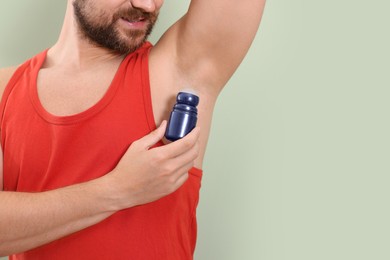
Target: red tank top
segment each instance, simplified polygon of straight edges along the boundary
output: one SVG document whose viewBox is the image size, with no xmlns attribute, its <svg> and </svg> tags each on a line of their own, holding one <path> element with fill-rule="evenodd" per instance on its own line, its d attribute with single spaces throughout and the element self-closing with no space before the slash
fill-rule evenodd
<svg viewBox="0 0 390 260">
<path fill-rule="evenodd" d="M 148 55 L 152 46 L 147 42 L 143 47 L 126 57 L 120 66 L 108 90 L 100 101 L 84 112 L 69 116 L 55 116 L 47 112 L 40 103 L 37 92 L 37 76 L 46 56 L 46 51 L 29 60 L 17 69 L 7 86 L 0 105 L 1 119 L 1 142 L 4 154 L 4 191 L 38 192 L 50 190 L 95 179 L 111 171 L 132 142 L 146 135 L 156 128 L 152 110 L 148 70 Z M 190 172 L 188 181 L 174 193 L 152 203 L 120 211 L 98 224 L 41 247 L 19 254 L 11 256 L 11 259 L 37 259 L 41 260 L 76 259 L 184 260 L 192 259 L 196 240 L 196 211 L 202 174 L 200 169 L 192 168 Z"/>
</svg>

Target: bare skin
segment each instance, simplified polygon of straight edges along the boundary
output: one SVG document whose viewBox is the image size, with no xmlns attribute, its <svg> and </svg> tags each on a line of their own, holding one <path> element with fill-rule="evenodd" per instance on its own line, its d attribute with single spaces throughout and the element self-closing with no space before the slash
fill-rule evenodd
<svg viewBox="0 0 390 260">
<path fill-rule="evenodd" d="M 208 139 L 214 105 L 220 92 L 241 62 L 252 42 L 259 25 L 264 5 L 264 0 L 192 0 L 188 13 L 171 27 L 152 49 L 149 62 L 152 101 L 157 130 L 133 143 L 113 171 L 96 180 L 55 190 L 35 194 L 0 191 L 0 255 L 7 255 L 28 250 L 50 242 L 100 222 L 119 210 L 154 201 L 175 191 L 188 179 L 188 169 L 195 166 L 201 169 Z M 92 44 L 79 35 L 74 21 L 72 0 L 68 0 L 67 10 L 62 30 L 58 41 L 49 51 L 38 78 L 38 91 L 41 103 L 48 112 L 62 116 L 80 113 L 93 105 L 103 96 L 124 56 Z M 181 140 L 150 150 L 148 149 L 163 138 L 166 123 L 175 95 L 185 87 L 196 90 L 200 97 L 198 128 Z M 163 4 L 163 0 L 94 0 L 95 4 L 110 13 L 125 6 L 152 12 L 158 11 Z M 15 68 L 0 69 L 0 93 L 2 93 Z M 124 32 L 129 29 L 127 24 L 117 24 L 118 28 Z M 3 174 L 0 172 L 0 188 L 3 188 Z"/>
</svg>

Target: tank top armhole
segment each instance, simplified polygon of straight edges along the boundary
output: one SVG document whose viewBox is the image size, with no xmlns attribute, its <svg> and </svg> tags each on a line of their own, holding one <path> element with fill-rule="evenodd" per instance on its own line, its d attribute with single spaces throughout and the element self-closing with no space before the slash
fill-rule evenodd
<svg viewBox="0 0 390 260">
<path fill-rule="evenodd" d="M 154 116 L 153 109 L 151 94 L 151 89 L 149 77 L 149 55 L 151 50 L 153 46 L 149 43 L 142 57 L 141 69 L 142 75 L 141 74 L 142 84 L 142 88 L 144 103 L 145 112 L 150 131 L 152 131 L 156 129 L 157 128 Z M 203 174 L 203 170 L 202 169 L 197 167 L 194 167 L 190 169 L 189 173 L 193 175 L 201 178 Z M 161 141 L 160 144 L 164 144 Z"/>
<path fill-rule="evenodd" d="M 142 88 L 144 105 L 147 122 L 148 122 L 149 130 L 152 131 L 156 129 L 156 124 L 154 116 L 152 103 L 151 92 L 149 69 L 149 60 L 150 52 L 152 48 L 152 45 L 150 44 L 143 54 L 142 57 L 141 70 Z"/>
</svg>

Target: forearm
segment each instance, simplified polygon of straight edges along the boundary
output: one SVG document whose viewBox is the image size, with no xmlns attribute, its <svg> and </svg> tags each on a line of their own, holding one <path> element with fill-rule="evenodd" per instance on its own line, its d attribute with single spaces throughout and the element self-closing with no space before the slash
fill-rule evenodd
<svg viewBox="0 0 390 260">
<path fill-rule="evenodd" d="M 200 134 L 198 126 L 182 139 L 163 146 L 151 149 L 164 135 L 166 127 L 165 120 L 159 128 L 142 138 L 132 143 L 115 168 L 104 176 L 88 182 L 74 185 L 56 190 L 37 193 L 0 192 L 0 256 L 25 251 L 45 244 L 93 225 L 101 221 L 120 210 L 152 202 L 161 198 L 177 190 L 188 179 L 188 173 L 199 153 L 198 139 Z"/>
<path fill-rule="evenodd" d="M 107 185 L 99 179 L 91 182 L 71 186 L 64 188 L 47 192 L 37 193 L 0 192 L 0 255 L 6 255 L 14 253 L 21 252 L 40 246 L 93 225 L 103 220 L 111 215 L 115 212 L 109 199 L 106 195 L 109 191 Z"/>
</svg>

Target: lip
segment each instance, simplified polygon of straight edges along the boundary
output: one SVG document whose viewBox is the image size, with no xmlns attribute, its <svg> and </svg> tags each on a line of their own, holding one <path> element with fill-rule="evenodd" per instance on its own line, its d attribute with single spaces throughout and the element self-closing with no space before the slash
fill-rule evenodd
<svg viewBox="0 0 390 260">
<path fill-rule="evenodd" d="M 130 28 L 133 29 L 144 29 L 146 27 L 147 21 L 146 19 L 142 18 L 137 19 L 133 21 L 130 21 L 124 18 L 120 18 L 121 23 L 125 24 L 125 26 Z"/>
</svg>

